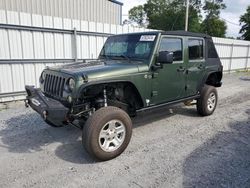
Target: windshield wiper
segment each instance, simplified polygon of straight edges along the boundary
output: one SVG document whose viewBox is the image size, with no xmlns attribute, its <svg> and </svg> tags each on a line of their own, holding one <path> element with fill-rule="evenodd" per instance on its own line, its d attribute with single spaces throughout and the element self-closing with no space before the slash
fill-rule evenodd
<svg viewBox="0 0 250 188">
<path fill-rule="evenodd" d="M 129 61 L 130 61 L 130 57 L 129 57 L 125 55 L 121 55 L 123 54 L 119 55 L 111 56 L 112 57 L 116 57 L 126 59 Z"/>
<path fill-rule="evenodd" d="M 104 57 L 106 59 L 110 59 L 110 56 L 103 54 L 101 55 L 100 56 L 100 57 Z"/>
</svg>

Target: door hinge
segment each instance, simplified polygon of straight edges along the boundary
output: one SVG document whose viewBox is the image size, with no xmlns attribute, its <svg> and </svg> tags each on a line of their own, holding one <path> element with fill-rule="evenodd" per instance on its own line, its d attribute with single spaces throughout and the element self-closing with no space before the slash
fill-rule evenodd
<svg viewBox="0 0 250 188">
<path fill-rule="evenodd" d="M 146 79 L 152 79 L 152 75 L 150 74 L 145 74 L 144 77 Z"/>
<path fill-rule="evenodd" d="M 153 97 L 158 95 L 158 91 L 152 91 L 151 96 Z"/>
<path fill-rule="evenodd" d="M 152 78 L 157 78 L 159 73 L 158 72 L 154 72 L 152 75 Z"/>
</svg>

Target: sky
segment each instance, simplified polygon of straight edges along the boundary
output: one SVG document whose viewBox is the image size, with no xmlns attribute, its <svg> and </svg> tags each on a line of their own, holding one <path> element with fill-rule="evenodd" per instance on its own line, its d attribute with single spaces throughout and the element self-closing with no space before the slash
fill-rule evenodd
<svg viewBox="0 0 250 188">
<path fill-rule="evenodd" d="M 235 38 L 239 36 L 239 31 L 241 27 L 239 24 L 240 15 L 244 14 L 246 11 L 247 6 L 250 5 L 250 0 L 224 0 L 225 5 L 226 3 L 227 8 L 221 11 L 221 18 L 225 20 L 223 21 L 226 21 L 227 27 L 227 34 L 225 34 L 229 37 L 235 37 Z M 147 1 L 145 0 L 121 0 L 119 1 L 124 3 L 123 8 L 123 20 L 127 19 L 128 17 L 128 11 L 135 6 L 144 4 Z"/>
</svg>

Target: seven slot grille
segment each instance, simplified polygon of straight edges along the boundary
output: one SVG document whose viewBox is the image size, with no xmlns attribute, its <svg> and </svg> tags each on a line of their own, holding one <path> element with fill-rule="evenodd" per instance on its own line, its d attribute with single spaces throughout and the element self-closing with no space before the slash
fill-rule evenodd
<svg viewBox="0 0 250 188">
<path fill-rule="evenodd" d="M 45 93 L 51 95 L 56 96 L 63 97 L 63 93 L 65 81 L 65 78 L 53 75 L 47 74 L 46 74 L 45 78 L 44 89 Z"/>
</svg>

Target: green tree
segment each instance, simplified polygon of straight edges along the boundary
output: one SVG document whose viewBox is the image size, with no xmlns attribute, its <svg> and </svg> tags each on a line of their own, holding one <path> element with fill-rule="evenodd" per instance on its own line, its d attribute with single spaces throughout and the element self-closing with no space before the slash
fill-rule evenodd
<svg viewBox="0 0 250 188">
<path fill-rule="evenodd" d="M 152 29 L 165 30 L 184 30 L 185 26 L 185 11 L 186 7 L 184 1 L 182 0 L 147 0 L 147 2 L 143 5 L 132 8 L 129 12 L 129 19 L 134 22 L 141 26 L 145 25 L 147 22 L 147 27 Z M 201 0 L 190 0 L 189 31 L 200 32 L 200 24 L 201 18 L 200 14 Z"/>
<path fill-rule="evenodd" d="M 204 5 L 203 7 L 204 13 L 205 11 L 206 16 L 201 25 L 201 31 L 212 36 L 219 37 L 225 37 L 227 27 L 225 22 L 219 18 L 220 12 L 221 10 L 226 8 L 226 6 L 223 2 L 223 0 L 206 0 Z"/>
<path fill-rule="evenodd" d="M 241 35 L 242 33 L 242 38 L 245 40 L 249 40 L 250 42 L 250 4 L 247 8 L 246 13 L 240 17 L 240 23 L 242 26 L 239 32 Z"/>
<path fill-rule="evenodd" d="M 129 10 L 129 20 L 137 24 L 142 27 L 146 25 L 146 13 L 145 13 L 143 5 L 138 5 L 140 6 L 136 6 Z"/>
<path fill-rule="evenodd" d="M 146 13 L 149 24 L 148 27 L 153 29 L 168 30 L 184 30 L 185 26 L 185 10 L 186 8 L 185 4 L 183 0 L 174 0 L 170 1 L 162 0 L 148 0 L 146 4 L 144 5 L 144 9 Z M 200 28 L 200 10 L 199 8 L 201 4 L 200 0 L 191 0 L 190 2 L 189 19 L 189 31 L 191 31 L 198 32 Z"/>
</svg>

